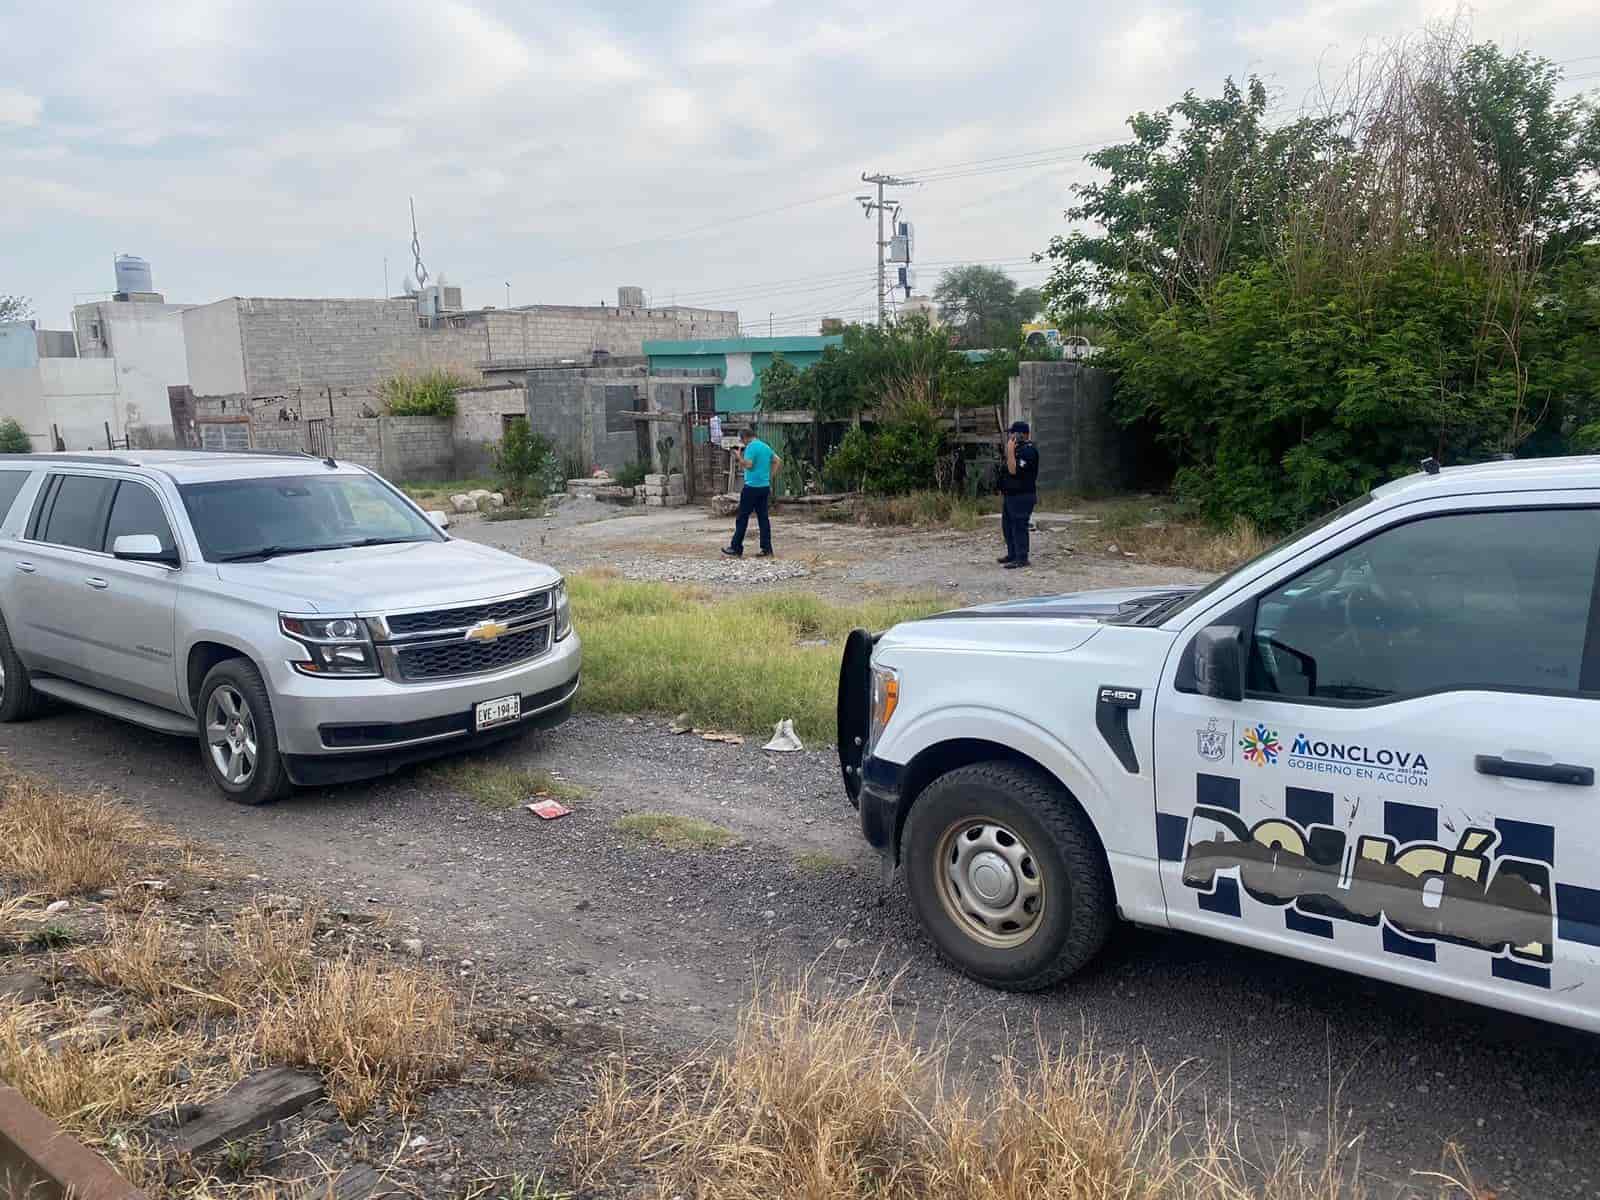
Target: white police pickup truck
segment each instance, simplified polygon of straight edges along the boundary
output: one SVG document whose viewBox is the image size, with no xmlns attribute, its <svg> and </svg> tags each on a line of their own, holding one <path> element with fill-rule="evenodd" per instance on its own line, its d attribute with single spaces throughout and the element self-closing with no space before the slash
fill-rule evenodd
<svg viewBox="0 0 1600 1200">
<path fill-rule="evenodd" d="M 858 630 L 846 647 L 839 688 L 841 767 L 867 839 L 903 870 L 915 912 L 938 948 L 959 968 L 992 986 L 1020 990 L 1048 987 L 1091 959 L 1116 920 L 1188 931 L 1600 1032 L 1600 799 L 1593 770 L 1600 757 L 1600 458 L 1573 458 L 1442 469 L 1435 465 L 1346 506 L 1207 587 L 1101 592 L 993 604 L 902 624 L 877 637 Z"/>
</svg>

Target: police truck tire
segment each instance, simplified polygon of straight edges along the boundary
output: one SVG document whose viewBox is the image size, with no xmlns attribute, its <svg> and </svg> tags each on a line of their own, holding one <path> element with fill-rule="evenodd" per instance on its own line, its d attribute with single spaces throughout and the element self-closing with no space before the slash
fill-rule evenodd
<svg viewBox="0 0 1600 1200">
<path fill-rule="evenodd" d="M 1115 921 L 1114 897 L 1104 852 L 1085 813 L 1060 785 L 1036 770 L 1010 763 L 991 762 L 962 767 L 938 778 L 921 793 L 908 816 L 900 852 L 913 909 L 944 958 L 965 974 L 1001 990 L 1034 991 L 1052 986 L 1081 968 L 1101 949 Z"/>
</svg>

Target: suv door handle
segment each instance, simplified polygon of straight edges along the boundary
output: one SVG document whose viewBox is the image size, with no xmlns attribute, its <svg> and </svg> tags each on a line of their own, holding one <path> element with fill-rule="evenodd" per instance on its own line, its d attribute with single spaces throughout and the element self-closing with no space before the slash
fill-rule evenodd
<svg viewBox="0 0 1600 1200">
<path fill-rule="evenodd" d="M 99 590 L 103 590 L 109 587 L 108 581 L 102 578 L 96 577 L 87 577 L 84 582 L 90 587 Z"/>
<path fill-rule="evenodd" d="M 1499 756 L 1479 755 L 1475 757 L 1475 766 L 1478 773 L 1491 776 L 1522 779 L 1583 787 L 1593 787 L 1595 779 L 1593 768 L 1580 765 L 1560 763 L 1552 764 L 1538 764 L 1505 759 Z"/>
<path fill-rule="evenodd" d="M 19 561 L 15 564 L 18 571 L 29 574 L 35 573 L 36 570 L 35 565 L 28 561 Z"/>
</svg>

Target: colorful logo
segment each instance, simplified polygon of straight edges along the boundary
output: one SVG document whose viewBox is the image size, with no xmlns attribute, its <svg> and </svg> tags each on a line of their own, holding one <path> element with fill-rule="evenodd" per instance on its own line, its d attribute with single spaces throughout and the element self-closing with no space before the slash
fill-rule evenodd
<svg viewBox="0 0 1600 1200">
<path fill-rule="evenodd" d="M 1263 766 L 1277 763 L 1281 748 L 1278 733 L 1259 723 L 1246 729 L 1239 743 L 1245 761 L 1256 766 Z"/>
</svg>

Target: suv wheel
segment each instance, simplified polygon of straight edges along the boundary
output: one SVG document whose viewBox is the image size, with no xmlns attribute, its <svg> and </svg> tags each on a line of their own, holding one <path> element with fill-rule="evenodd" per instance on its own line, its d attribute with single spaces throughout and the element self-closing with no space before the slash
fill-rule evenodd
<svg viewBox="0 0 1600 1200">
<path fill-rule="evenodd" d="M 43 697 L 32 688 L 29 673 L 16 654 L 3 619 L 0 619 L 0 722 L 13 722 L 25 720 L 37 714 L 42 705 Z"/>
<path fill-rule="evenodd" d="M 1086 815 L 1059 785 L 1032 770 L 1011 764 L 990 762 L 960 768 L 935 780 L 918 798 L 907 820 L 902 849 L 910 897 L 921 923 L 946 958 L 960 970 L 993 987 L 1021 991 L 1038 990 L 1058 982 L 1087 963 L 1102 946 L 1115 919 L 1112 892 L 1105 858 Z"/>
<path fill-rule="evenodd" d="M 240 804 L 257 805 L 282 798 L 290 791 L 288 776 L 280 756 L 268 692 L 256 667 L 245 659 L 235 658 L 218 663 L 206 676 L 199 695 L 199 729 L 203 761 L 214 783 L 232 800 Z"/>
</svg>

